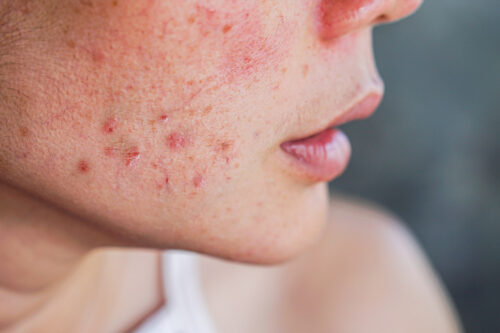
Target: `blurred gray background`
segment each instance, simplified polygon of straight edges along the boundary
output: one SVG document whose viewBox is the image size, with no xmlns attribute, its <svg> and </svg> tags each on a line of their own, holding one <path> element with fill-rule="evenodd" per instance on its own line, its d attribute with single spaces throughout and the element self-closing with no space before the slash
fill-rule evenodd
<svg viewBox="0 0 500 333">
<path fill-rule="evenodd" d="M 375 32 L 375 49 L 380 72 L 386 83 L 386 97 L 376 114 L 370 119 L 343 127 L 351 139 L 353 147 L 353 158 L 345 175 L 331 184 L 332 190 L 346 193 L 370 199 L 390 209 L 402 218 L 418 239 L 444 282 L 456 305 L 466 332 L 500 332 L 500 73 L 500 0 L 427 0 L 417 14 L 402 22 L 377 28 Z"/>
</svg>

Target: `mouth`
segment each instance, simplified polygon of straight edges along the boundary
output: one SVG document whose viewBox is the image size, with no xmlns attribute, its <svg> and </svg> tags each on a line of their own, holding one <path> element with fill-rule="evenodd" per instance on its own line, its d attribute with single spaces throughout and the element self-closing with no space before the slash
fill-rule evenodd
<svg viewBox="0 0 500 333">
<path fill-rule="evenodd" d="M 284 142 L 280 146 L 283 151 L 291 158 L 292 165 L 302 177 L 308 180 L 316 182 L 321 182 L 330 181 L 342 174 L 346 168 L 349 162 L 351 154 L 351 147 L 348 137 L 340 130 L 336 127 L 351 121 L 367 118 L 373 114 L 383 98 L 381 93 L 370 93 L 363 98 L 352 107 L 337 117 L 327 125 L 324 129 L 303 137 Z"/>
</svg>

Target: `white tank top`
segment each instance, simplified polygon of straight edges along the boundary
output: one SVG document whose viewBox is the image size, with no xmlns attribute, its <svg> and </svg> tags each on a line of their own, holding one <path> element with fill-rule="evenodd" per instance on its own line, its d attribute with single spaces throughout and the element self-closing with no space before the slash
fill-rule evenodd
<svg viewBox="0 0 500 333">
<path fill-rule="evenodd" d="M 198 258 L 196 253 L 178 250 L 167 250 L 162 255 L 162 270 L 164 281 L 165 298 L 167 301 L 165 306 L 154 313 L 151 317 L 147 318 L 135 332 L 136 333 L 216 333 L 208 314 L 203 298 L 197 262 Z"/>
</svg>

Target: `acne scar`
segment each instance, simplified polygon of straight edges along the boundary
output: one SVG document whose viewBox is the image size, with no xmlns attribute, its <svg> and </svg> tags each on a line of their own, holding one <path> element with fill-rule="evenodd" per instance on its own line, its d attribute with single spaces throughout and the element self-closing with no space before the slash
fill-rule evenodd
<svg viewBox="0 0 500 333">
<path fill-rule="evenodd" d="M 111 117 L 106 120 L 103 126 L 103 129 L 104 133 L 109 134 L 113 133 L 116 129 L 118 126 L 118 121 L 115 117 Z"/>
<path fill-rule="evenodd" d="M 124 157 L 124 161 L 126 166 L 135 166 L 140 158 L 141 156 L 140 151 L 139 153 L 138 147 L 135 146 L 130 148 L 125 152 Z"/>
<path fill-rule="evenodd" d="M 184 135 L 183 135 L 179 133 L 175 132 L 167 136 L 166 142 L 168 147 L 173 150 L 177 150 L 184 147 L 186 144 L 186 139 Z"/>
<path fill-rule="evenodd" d="M 83 173 L 87 173 L 90 169 L 87 161 L 84 160 L 80 160 L 78 163 L 77 167 L 79 171 L 79 172 Z"/>
</svg>

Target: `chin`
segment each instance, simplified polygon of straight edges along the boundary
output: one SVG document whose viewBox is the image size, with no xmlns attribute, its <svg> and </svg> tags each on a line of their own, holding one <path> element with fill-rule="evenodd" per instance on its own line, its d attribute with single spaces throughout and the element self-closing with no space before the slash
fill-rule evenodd
<svg viewBox="0 0 500 333">
<path fill-rule="evenodd" d="M 273 265 L 283 263 L 293 259 L 305 251 L 319 240 L 327 221 L 328 195 L 326 183 L 312 185 L 298 200 L 296 205 L 285 202 L 271 213 L 265 213 L 266 218 L 258 221 L 253 220 L 243 221 L 240 225 L 252 226 L 244 230 L 240 229 L 236 230 L 233 237 L 221 237 L 215 242 L 206 243 L 203 248 L 194 248 L 188 249 L 208 255 L 231 261 L 261 265 Z"/>
</svg>

